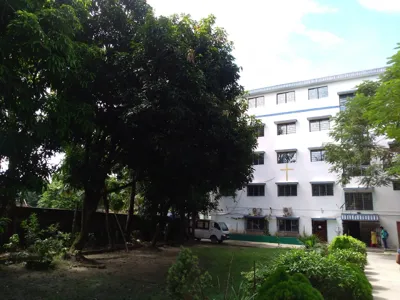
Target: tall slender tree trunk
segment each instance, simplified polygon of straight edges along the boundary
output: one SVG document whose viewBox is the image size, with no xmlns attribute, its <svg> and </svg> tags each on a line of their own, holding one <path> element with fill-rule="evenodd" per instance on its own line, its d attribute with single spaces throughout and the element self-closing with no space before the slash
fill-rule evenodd
<svg viewBox="0 0 400 300">
<path fill-rule="evenodd" d="M 128 212 L 126 224 L 125 229 L 125 235 L 127 240 L 129 241 L 132 230 L 133 215 L 134 209 L 135 200 L 136 192 L 136 180 L 133 178 L 131 189 L 130 199 Z"/>
<path fill-rule="evenodd" d="M 78 213 L 79 203 L 76 203 L 73 217 L 72 228 L 72 236 L 74 236 L 77 231 L 77 223 Z"/>
<path fill-rule="evenodd" d="M 98 191 L 88 190 L 85 189 L 85 194 L 84 198 L 82 211 L 81 216 L 81 225 L 80 232 L 71 247 L 71 251 L 82 251 L 87 240 L 88 234 L 88 228 L 90 219 L 92 215 L 96 210 L 102 193 Z"/>
<path fill-rule="evenodd" d="M 105 223 L 108 240 L 108 248 L 112 249 L 114 248 L 114 244 L 112 239 L 110 230 L 109 213 L 109 202 L 107 194 L 105 190 L 103 197 L 103 199 L 105 210 Z"/>
</svg>

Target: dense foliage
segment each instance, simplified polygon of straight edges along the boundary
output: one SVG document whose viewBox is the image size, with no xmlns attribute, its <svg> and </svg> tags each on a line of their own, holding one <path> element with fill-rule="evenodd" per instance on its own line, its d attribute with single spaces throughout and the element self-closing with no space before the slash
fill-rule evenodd
<svg viewBox="0 0 400 300">
<path fill-rule="evenodd" d="M 106 211 L 128 211 L 129 215 L 126 230 L 128 236 L 134 208 L 134 201 L 140 186 L 143 203 L 143 213 L 152 219 L 172 211 L 181 216 L 181 220 L 216 207 L 219 194 L 243 187 L 252 178 L 252 153 L 257 143 L 255 119 L 247 115 L 243 88 L 238 83 L 240 69 L 232 55 L 233 46 L 224 30 L 216 27 L 214 16 L 196 21 L 187 16 L 156 17 L 145 0 L 51 0 L 27 1 L 1 2 L 0 33 L 0 139 L 0 162 L 8 166 L 0 171 L 0 215 L 11 215 L 16 199 L 27 191 L 40 191 L 53 171 L 47 159 L 55 153 L 64 152 L 65 158 L 58 173 L 47 186 L 37 205 L 44 207 L 82 208 L 80 233 L 73 245 L 74 250 L 82 250 L 88 235 L 88 225 L 95 210 L 102 205 Z"/>
<path fill-rule="evenodd" d="M 329 255 L 336 259 L 336 260 L 340 261 L 344 264 L 349 263 L 353 264 L 360 268 L 362 270 L 364 270 L 367 263 L 367 258 L 366 254 L 361 253 L 352 249 L 335 249 L 331 251 Z"/>
<path fill-rule="evenodd" d="M 313 288 L 309 280 L 303 275 L 298 273 L 293 275 L 289 275 L 285 270 L 279 268 L 267 278 L 258 291 L 257 297 L 254 299 L 259 300 L 286 300 L 290 299 L 297 300 L 322 300 L 324 299 L 321 294 L 317 289 Z"/>
<path fill-rule="evenodd" d="M 306 276 L 310 281 L 313 287 L 319 290 L 325 299 L 331 300 L 338 299 L 372 299 L 372 288 L 365 275 L 362 270 L 355 266 L 349 264 L 345 264 L 334 257 L 330 256 L 324 256 L 315 251 L 293 250 L 279 256 L 272 265 L 260 266 L 256 272 L 256 283 L 259 288 L 272 273 L 281 268 L 290 274 L 300 273 Z M 248 290 L 251 291 L 254 283 L 253 272 L 244 273 L 248 286 Z"/>
<path fill-rule="evenodd" d="M 347 249 L 366 255 L 366 244 L 361 241 L 353 237 L 346 235 L 339 235 L 341 236 L 336 236 L 330 244 L 329 247 L 329 251 L 331 252 L 338 249 Z"/>
<path fill-rule="evenodd" d="M 359 85 L 355 97 L 347 99 L 346 109 L 338 114 L 334 119 L 334 127 L 330 134 L 334 141 L 325 145 L 326 155 L 326 161 L 332 165 L 331 170 L 339 174 L 339 182 L 345 185 L 349 183 L 352 177 L 358 177 L 359 183 L 369 186 L 387 186 L 400 176 L 400 159 L 399 152 L 400 132 L 398 124 L 398 118 L 400 111 L 400 50 L 389 60 L 389 66 L 377 82 L 367 81 Z M 385 137 L 393 144 L 390 148 L 387 143 L 383 143 Z"/>
</svg>

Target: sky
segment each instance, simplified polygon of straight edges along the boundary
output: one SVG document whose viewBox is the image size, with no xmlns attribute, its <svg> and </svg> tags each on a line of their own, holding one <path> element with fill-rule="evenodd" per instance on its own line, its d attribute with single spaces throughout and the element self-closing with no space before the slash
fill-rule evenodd
<svg viewBox="0 0 400 300">
<path fill-rule="evenodd" d="M 229 38 L 236 45 L 233 54 L 238 65 L 242 67 L 240 83 L 248 90 L 278 84 L 386 66 L 389 57 L 393 55 L 400 38 L 398 31 L 400 27 L 400 0 L 249 0 L 245 1 L 235 0 L 147 0 L 157 15 L 167 15 L 185 13 L 197 20 L 212 14 L 217 18 L 217 26 L 222 27 L 228 32 Z"/>
</svg>

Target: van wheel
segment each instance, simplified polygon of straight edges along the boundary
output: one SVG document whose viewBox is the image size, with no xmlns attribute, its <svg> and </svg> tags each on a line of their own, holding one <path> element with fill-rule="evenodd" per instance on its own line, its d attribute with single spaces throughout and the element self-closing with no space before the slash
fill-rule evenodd
<svg viewBox="0 0 400 300">
<path fill-rule="evenodd" d="M 219 242 L 218 243 L 220 244 L 224 241 L 222 239 L 217 241 Z"/>
<path fill-rule="evenodd" d="M 217 237 L 213 235 L 213 236 L 210 237 L 212 243 L 214 243 L 214 244 L 218 242 L 218 241 Z"/>
</svg>

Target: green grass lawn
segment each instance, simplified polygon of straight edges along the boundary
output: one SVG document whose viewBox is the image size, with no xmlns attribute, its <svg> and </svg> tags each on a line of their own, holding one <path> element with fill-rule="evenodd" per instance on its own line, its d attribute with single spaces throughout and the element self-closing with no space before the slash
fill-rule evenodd
<svg viewBox="0 0 400 300">
<path fill-rule="evenodd" d="M 288 251 L 286 249 L 266 248 L 234 247 L 222 247 L 214 246 L 212 247 L 202 247 L 192 248 L 192 250 L 199 258 L 201 267 L 209 272 L 213 279 L 214 286 L 210 292 L 211 299 L 222 299 L 226 288 L 226 283 L 228 278 L 228 274 L 230 274 L 230 283 L 228 287 L 228 291 L 231 292 L 232 286 L 237 292 L 243 279 L 241 272 L 249 271 L 253 269 L 254 262 L 257 264 L 269 261 L 284 251 Z"/>
</svg>

